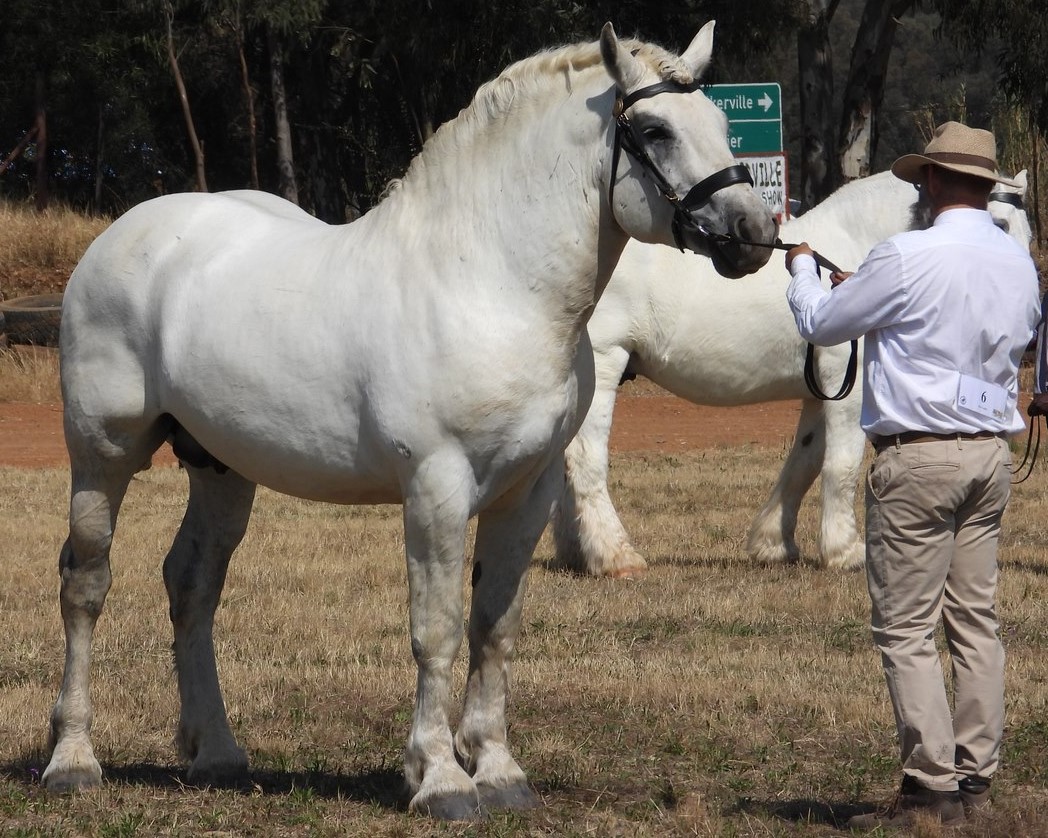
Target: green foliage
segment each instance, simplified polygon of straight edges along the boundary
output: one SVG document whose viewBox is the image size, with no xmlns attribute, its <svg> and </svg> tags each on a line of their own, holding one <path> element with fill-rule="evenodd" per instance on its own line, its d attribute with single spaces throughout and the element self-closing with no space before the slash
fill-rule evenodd
<svg viewBox="0 0 1048 838">
<path fill-rule="evenodd" d="M 954 42 L 969 50 L 981 51 L 987 48 L 987 34 L 995 35 L 998 40 L 992 42 L 992 53 L 997 63 L 1002 90 L 1014 100 L 1028 108 L 1042 134 L 1048 134 L 1048 97 L 1044 81 L 1048 76 L 1048 17 L 1042 0 L 932 0 L 929 4 L 941 14 L 941 32 Z"/>
<path fill-rule="evenodd" d="M 172 0 L 173 35 L 212 189 L 242 188 L 250 183 L 249 150 L 254 129 L 262 189 L 276 189 L 268 36 L 275 33 L 287 47 L 285 75 L 303 206 L 323 218 L 336 222 L 369 209 L 391 177 L 400 176 L 431 132 L 467 104 L 477 87 L 513 61 L 550 45 L 594 38 L 609 19 L 621 35 L 643 37 L 679 51 L 706 20 L 717 19 L 717 48 L 709 81 L 781 80 L 784 90 L 786 135 L 797 137 L 795 33 L 810 0 L 685 0 L 669 5 L 653 0 L 536 0 L 527 3 L 468 0 Z M 113 213 L 158 193 L 192 189 L 194 163 L 166 54 L 165 0 L 88 0 L 70 5 L 48 0 L 5 0 L 0 39 L 0 157 L 5 156 L 32 127 L 41 83 L 47 107 L 51 187 L 55 196 L 76 206 Z M 927 0 L 924 13 L 903 20 L 886 96 L 878 168 L 894 153 L 913 149 L 920 119 L 937 118 L 945 101 L 955 101 L 962 83 L 965 113 L 983 122 L 1000 106 L 995 74 L 1011 101 L 1031 104 L 1045 129 L 1048 117 L 1043 89 L 1048 25 L 1035 0 Z M 841 0 L 834 24 L 834 51 L 838 75 L 847 68 L 855 22 L 865 0 Z M 33 193 L 35 144 L 0 177 L 0 197 L 23 198 Z M 251 86 L 256 122 L 252 130 L 240 66 L 241 44 Z M 949 46 L 932 38 L 941 10 L 948 19 Z M 1020 42 L 1021 51 L 1002 48 Z"/>
</svg>

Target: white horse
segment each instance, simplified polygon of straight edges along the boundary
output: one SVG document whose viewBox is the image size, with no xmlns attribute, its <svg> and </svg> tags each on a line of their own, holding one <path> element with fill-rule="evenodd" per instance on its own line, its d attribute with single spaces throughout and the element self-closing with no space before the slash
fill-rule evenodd
<svg viewBox="0 0 1048 838">
<path fill-rule="evenodd" d="M 484 806 L 526 807 L 537 802 L 506 742 L 505 707 L 509 665 L 519 627 L 526 571 L 563 477 L 563 450 L 581 422 L 592 394 L 594 369 L 584 326 L 630 235 L 713 255 L 726 274 L 750 273 L 768 261 L 767 251 L 735 243 L 714 251 L 708 232 L 767 242 L 778 232 L 773 218 L 734 169 L 724 115 L 700 92 L 697 79 L 711 58 L 713 23 L 709 23 L 680 58 L 652 45 L 617 39 L 609 23 L 596 44 L 570 46 L 521 61 L 481 88 L 470 106 L 437 132 L 390 195 L 357 223 L 331 227 L 273 196 L 258 193 L 182 194 L 154 199 L 129 211 L 92 244 L 67 285 L 60 350 L 66 438 L 71 462 L 70 533 L 59 560 L 67 662 L 52 718 L 53 753 L 43 779 L 52 791 L 92 786 L 102 779 L 89 737 L 91 637 L 111 582 L 109 552 L 119 508 L 130 480 L 166 438 L 188 469 L 190 492 L 185 518 L 164 563 L 181 706 L 177 739 L 195 783 L 243 775 L 247 762 L 228 725 L 215 664 L 212 627 L 229 560 L 248 524 L 256 483 L 299 497 L 344 504 L 402 503 L 409 582 L 410 640 L 418 671 L 416 705 L 404 758 L 412 809 L 450 818 L 472 817 Z M 452 665 L 463 636 L 463 572 L 468 518 L 477 514 L 467 685 L 460 725 L 453 736 L 448 719 Z M 718 192 L 703 187 L 685 218 L 660 189 L 687 192 L 713 173 Z"/>
<path fill-rule="evenodd" d="M 822 487 L 820 550 L 822 561 L 831 568 L 858 568 L 864 561 L 864 548 L 855 520 L 854 495 L 864 448 L 864 436 L 860 428 L 861 386 L 841 401 L 819 401 L 807 390 L 802 373 L 806 346 L 798 334 L 784 295 L 789 276 L 778 257 L 745 283 L 716 277 L 708 261 L 631 241 L 588 324 L 596 364 L 596 391 L 588 415 L 566 453 L 567 479 L 553 520 L 558 563 L 580 573 L 625 577 L 642 573 L 647 565 L 632 544 L 608 494 L 608 443 L 617 388 L 624 376 L 643 375 L 685 400 L 708 405 L 739 405 L 786 399 L 804 399 L 794 442 L 774 489 L 752 524 L 746 549 L 756 560 L 767 561 L 798 560 L 795 532 L 800 503 L 821 469 Z M 928 226 L 930 214 L 915 210 L 917 195 L 912 186 L 885 172 L 847 185 L 806 214 L 783 225 L 782 239 L 793 242 L 805 241 L 844 270 L 854 270 L 876 242 L 914 226 Z M 1021 203 L 1027 174 L 1019 174 L 1022 190 L 999 186 L 989 207 L 996 221 L 1028 249 L 1033 234 Z M 817 370 L 824 393 L 835 394 L 842 382 L 849 350 L 849 345 L 816 349 Z"/>
</svg>

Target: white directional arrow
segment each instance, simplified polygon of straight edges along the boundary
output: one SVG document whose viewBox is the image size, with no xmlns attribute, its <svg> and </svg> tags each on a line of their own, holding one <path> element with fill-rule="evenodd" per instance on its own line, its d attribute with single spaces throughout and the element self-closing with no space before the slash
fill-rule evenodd
<svg viewBox="0 0 1048 838">
<path fill-rule="evenodd" d="M 757 100 L 757 104 L 763 107 L 764 111 L 767 113 L 774 103 L 774 102 L 766 91 L 762 97 Z"/>
</svg>

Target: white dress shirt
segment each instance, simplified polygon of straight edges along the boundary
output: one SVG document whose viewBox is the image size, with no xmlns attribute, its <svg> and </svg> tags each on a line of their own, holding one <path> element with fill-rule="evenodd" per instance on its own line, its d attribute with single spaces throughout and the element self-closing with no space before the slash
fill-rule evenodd
<svg viewBox="0 0 1048 838">
<path fill-rule="evenodd" d="M 856 273 L 831 291 L 822 286 L 815 261 L 807 254 L 793 259 L 787 296 L 802 338 L 819 345 L 834 345 L 865 335 L 862 428 L 870 435 L 887 435 L 908 431 L 943 433 L 988 431 L 1018 434 L 1026 427 L 1017 406 L 1019 363 L 1038 323 L 1040 311 L 1037 272 L 1031 258 L 1012 238 L 995 226 L 988 211 L 958 207 L 939 213 L 931 229 L 901 233 L 875 246 Z"/>
</svg>

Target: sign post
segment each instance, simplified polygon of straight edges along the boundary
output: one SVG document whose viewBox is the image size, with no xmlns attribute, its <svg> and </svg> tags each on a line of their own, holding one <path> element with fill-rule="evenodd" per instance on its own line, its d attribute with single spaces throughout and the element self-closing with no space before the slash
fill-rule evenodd
<svg viewBox="0 0 1048 838">
<path fill-rule="evenodd" d="M 755 189 L 772 211 L 780 217 L 788 217 L 788 168 L 783 146 L 782 127 L 781 86 L 776 82 L 711 85 L 703 89 L 706 95 L 725 112 L 729 121 L 729 145 L 736 158 L 748 168 L 753 179 Z"/>
</svg>

